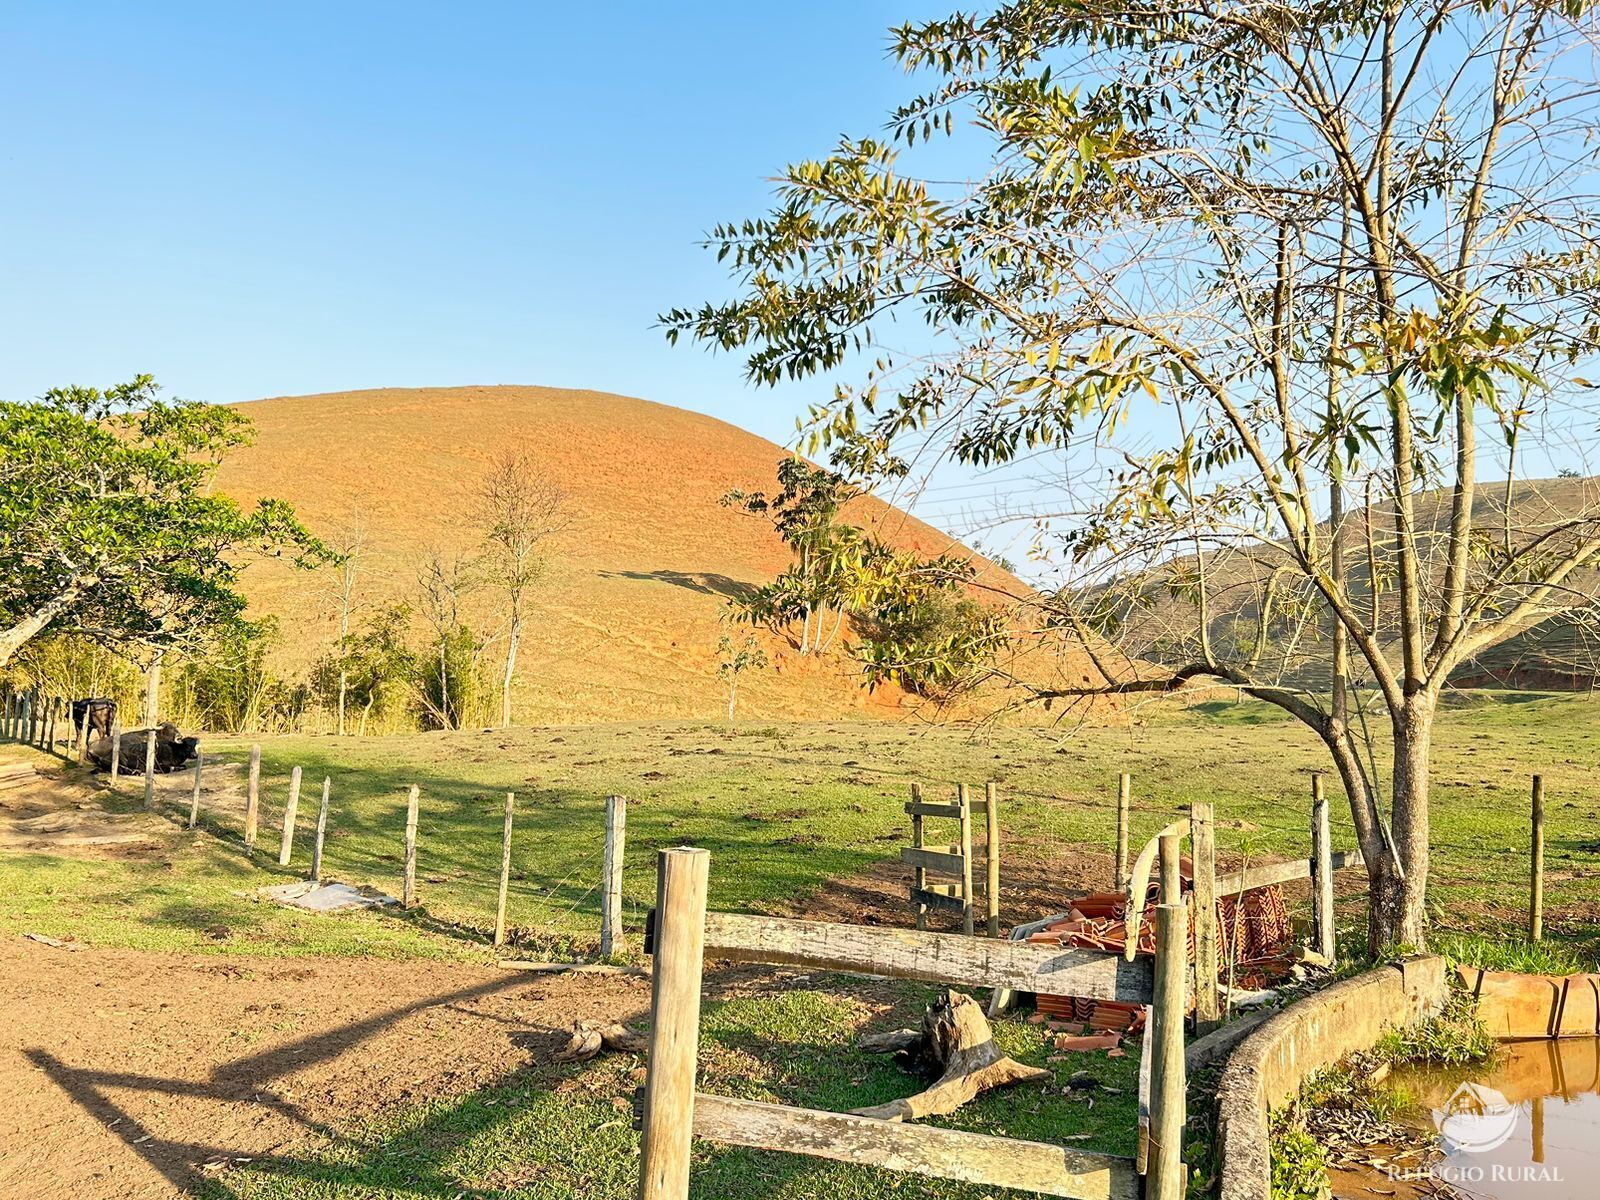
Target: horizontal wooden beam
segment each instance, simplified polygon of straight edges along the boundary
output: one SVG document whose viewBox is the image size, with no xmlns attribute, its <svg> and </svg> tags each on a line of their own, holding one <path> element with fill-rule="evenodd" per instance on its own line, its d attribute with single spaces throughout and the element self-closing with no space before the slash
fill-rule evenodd
<svg viewBox="0 0 1600 1200">
<path fill-rule="evenodd" d="M 932 885 L 920 889 L 913 886 L 910 890 L 910 899 L 913 904 L 921 903 L 926 906 L 960 914 L 965 912 L 966 903 L 959 893 L 959 885 Z"/>
<path fill-rule="evenodd" d="M 694 1100 L 694 1135 L 713 1142 L 800 1154 L 923 1176 L 1083 1200 L 1139 1200 L 1139 1180 L 1131 1159 L 1047 1144 L 845 1114 L 798 1108 L 696 1093 Z"/>
<path fill-rule="evenodd" d="M 705 957 L 842 970 L 878 976 L 1011 989 L 1019 991 L 1148 1004 L 1153 994 L 1153 971 L 1148 957 L 1131 962 L 1097 951 L 940 933 L 708 912 L 705 931 Z"/>
<path fill-rule="evenodd" d="M 1216 891 L 1217 896 L 1236 894 L 1262 887 L 1311 878 L 1312 859 L 1297 859 L 1284 862 L 1263 864 L 1240 871 L 1218 876 Z M 1330 857 L 1333 870 L 1365 865 L 1359 849 L 1335 853 Z"/>
<path fill-rule="evenodd" d="M 901 851 L 902 862 L 913 867 L 959 877 L 963 876 L 963 858 L 960 854 L 942 850 L 905 847 Z"/>
<path fill-rule="evenodd" d="M 950 803 L 909 802 L 904 805 L 904 810 L 908 815 L 915 816 L 958 819 L 962 811 L 958 804 Z M 972 815 L 982 815 L 987 813 L 987 800 L 972 800 L 969 810 Z"/>
<path fill-rule="evenodd" d="M 1285 862 L 1261 864 L 1247 869 L 1217 876 L 1216 894 L 1220 896 L 1237 894 L 1258 888 L 1309 878 L 1311 873 L 1311 861 L 1307 859 L 1298 859 Z"/>
</svg>

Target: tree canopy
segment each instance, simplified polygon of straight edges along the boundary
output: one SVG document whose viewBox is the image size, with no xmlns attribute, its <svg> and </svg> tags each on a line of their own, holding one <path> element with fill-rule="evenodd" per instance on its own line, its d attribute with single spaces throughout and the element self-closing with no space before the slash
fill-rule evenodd
<svg viewBox="0 0 1600 1200">
<path fill-rule="evenodd" d="M 1070 628 L 1102 656 L 1102 681 L 1062 691 L 1157 692 L 1210 678 L 1291 711 L 1325 742 L 1344 786 L 1373 880 L 1372 943 L 1423 942 L 1428 861 L 1428 755 L 1438 694 L 1463 660 L 1590 593 L 1576 584 L 1600 552 L 1600 507 L 1589 501 L 1530 526 L 1509 517 L 1511 481 L 1524 462 L 1585 455 L 1594 445 L 1593 362 L 1600 335 L 1595 23 L 1590 4 L 1539 0 L 1278 4 L 1015 0 L 986 13 L 906 25 L 892 32 L 895 54 L 932 85 L 890 115 L 887 134 L 843 141 L 830 156 L 789 166 L 770 214 L 714 227 L 708 240 L 739 281 L 734 299 L 665 313 L 667 334 L 745 353 L 749 378 L 764 383 L 857 369 L 806 421 L 807 449 L 830 451 L 862 479 L 903 471 L 902 445 L 978 468 L 1052 456 L 1069 489 L 1036 502 L 1038 548 L 1066 573 L 1038 625 Z M 1219 557 L 1248 557 L 1229 585 L 1249 591 L 1255 634 L 1213 638 Z M 1266 637 L 1328 639 L 1330 666 L 1315 684 L 1276 671 Z M 1153 664 L 1139 644 L 1111 653 L 1159 592 L 1180 615 Z M 1352 714 L 1351 688 L 1370 685 L 1390 719 L 1393 766 L 1382 765 Z M 1484 472 L 1505 482 L 1499 499 L 1479 484 Z"/>
<path fill-rule="evenodd" d="M 184 646 L 242 617 L 246 604 L 238 586 L 240 569 L 249 554 L 288 555 L 305 564 L 328 554 L 284 502 L 265 498 L 248 510 L 210 489 L 222 455 L 249 440 L 250 422 L 235 410 L 196 402 L 163 400 L 149 375 L 130 382 L 102 389 L 78 387 L 53 389 L 36 402 L 0 402 L 0 667 L 35 636 L 52 631 L 74 632 L 106 642 L 155 650 Z"/>
</svg>

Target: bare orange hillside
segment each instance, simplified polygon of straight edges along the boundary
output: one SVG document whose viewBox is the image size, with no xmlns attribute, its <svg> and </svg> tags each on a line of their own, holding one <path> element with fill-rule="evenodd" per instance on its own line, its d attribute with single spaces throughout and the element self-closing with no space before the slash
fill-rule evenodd
<svg viewBox="0 0 1600 1200">
<path fill-rule="evenodd" d="M 730 591 L 769 580 L 789 563 L 788 551 L 763 521 L 723 508 L 718 500 L 730 487 L 771 488 L 782 448 L 720 420 L 643 400 L 587 391 L 515 386 L 374 390 L 261 400 L 238 407 L 256 423 L 257 442 L 229 458 L 220 473 L 220 488 L 243 501 L 267 494 L 290 501 L 315 532 L 329 533 L 359 514 L 368 544 L 358 599 L 369 606 L 413 591 L 417 557 L 428 548 L 468 552 L 479 542 L 467 510 L 492 454 L 511 443 L 523 443 L 569 497 L 572 524 L 552 549 L 550 572 L 538 588 L 519 666 L 518 721 L 549 723 L 649 717 L 710 717 L 726 702 L 715 668 L 720 614 Z M 899 712 L 899 695 L 866 695 L 850 662 L 838 654 L 819 661 L 799 657 L 778 639 L 767 638 L 772 667 L 741 682 L 741 716 L 810 717 Z M 285 635 L 275 654 L 285 670 L 299 671 L 330 650 L 337 634 L 332 572 L 317 577 L 273 561 L 251 566 L 246 580 L 254 615 L 276 614 Z M 861 500 L 851 517 L 895 543 L 932 555 L 953 547 L 952 538 L 875 499 Z M 483 596 L 475 625 L 492 629 L 491 597 Z"/>
</svg>

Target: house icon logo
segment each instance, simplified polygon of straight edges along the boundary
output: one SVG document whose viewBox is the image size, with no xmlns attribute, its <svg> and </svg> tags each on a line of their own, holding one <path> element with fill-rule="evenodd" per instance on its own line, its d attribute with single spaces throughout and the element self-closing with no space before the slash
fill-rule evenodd
<svg viewBox="0 0 1600 1200">
<path fill-rule="evenodd" d="M 1444 1109 L 1433 1111 L 1434 1121 L 1445 1149 L 1450 1152 L 1481 1153 L 1493 1150 L 1505 1143 L 1516 1129 L 1519 1112 L 1499 1091 L 1477 1083 L 1467 1082 L 1460 1085 L 1448 1100 Z"/>
</svg>

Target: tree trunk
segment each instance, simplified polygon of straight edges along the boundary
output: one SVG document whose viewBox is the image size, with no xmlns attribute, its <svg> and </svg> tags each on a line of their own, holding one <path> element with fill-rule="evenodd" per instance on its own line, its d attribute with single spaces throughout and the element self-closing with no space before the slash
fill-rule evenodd
<svg viewBox="0 0 1600 1200">
<path fill-rule="evenodd" d="M 1403 869 L 1403 879 L 1387 856 L 1384 870 L 1372 873 L 1371 926 L 1369 938 L 1380 952 L 1400 945 L 1420 950 L 1425 946 L 1427 916 L 1425 904 L 1430 861 L 1429 831 L 1429 773 L 1435 697 L 1426 692 L 1409 695 L 1400 713 L 1394 715 L 1394 759 L 1391 810 L 1394 848 Z"/>
<path fill-rule="evenodd" d="M 447 663 L 448 655 L 448 636 L 441 636 L 439 645 L 440 689 L 439 718 L 442 730 L 452 729 L 450 695 Z"/>
<path fill-rule="evenodd" d="M 72 586 L 42 606 L 32 614 L 0 632 L 0 667 L 4 667 L 15 654 L 76 602 L 82 593 L 80 588 Z"/>
<path fill-rule="evenodd" d="M 520 642 L 520 611 L 514 605 L 511 614 L 507 653 L 502 685 L 502 705 L 501 722 L 502 728 L 509 728 L 512 723 L 512 689 L 516 660 Z"/>
<path fill-rule="evenodd" d="M 348 684 L 348 672 L 341 667 L 338 684 L 337 717 L 337 734 L 342 737 L 346 732 L 346 708 Z"/>
<path fill-rule="evenodd" d="M 737 689 L 736 675 L 730 682 L 727 716 L 729 721 L 734 720 Z"/>
</svg>

